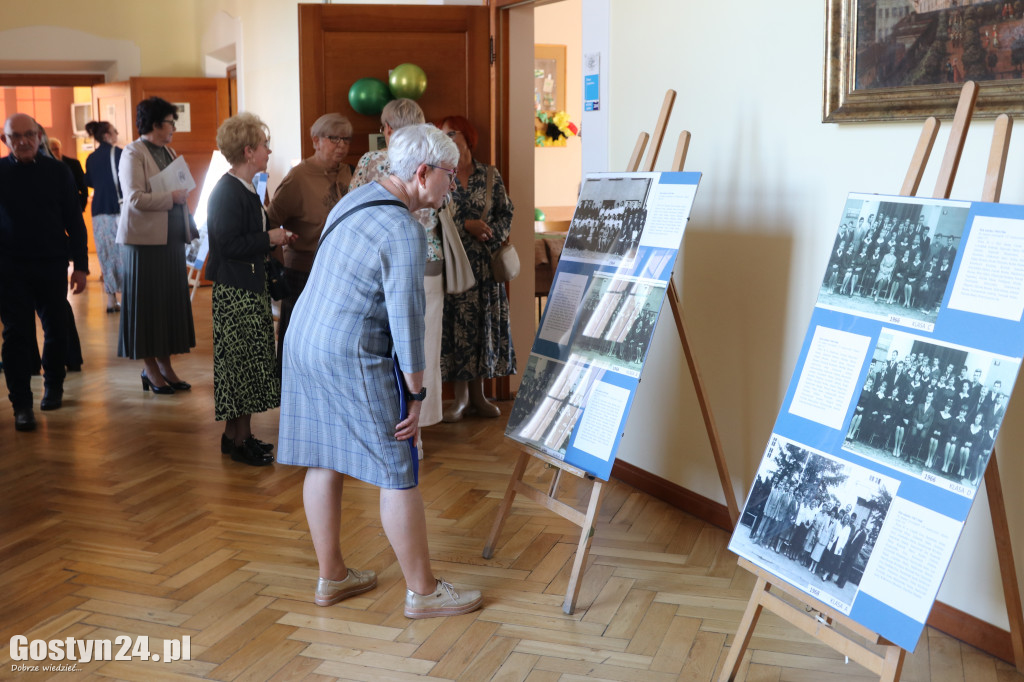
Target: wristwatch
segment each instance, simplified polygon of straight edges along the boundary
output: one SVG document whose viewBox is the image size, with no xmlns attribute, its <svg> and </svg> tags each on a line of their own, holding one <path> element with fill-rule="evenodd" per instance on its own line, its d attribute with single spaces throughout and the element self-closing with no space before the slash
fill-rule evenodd
<svg viewBox="0 0 1024 682">
<path fill-rule="evenodd" d="M 427 393 L 426 387 L 422 387 L 417 393 L 407 393 L 407 400 L 414 401 L 421 401 L 425 400 Z"/>
</svg>

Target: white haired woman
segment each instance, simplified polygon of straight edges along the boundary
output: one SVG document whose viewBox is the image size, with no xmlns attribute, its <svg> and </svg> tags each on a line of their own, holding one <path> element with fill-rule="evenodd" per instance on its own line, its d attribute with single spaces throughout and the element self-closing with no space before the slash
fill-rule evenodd
<svg viewBox="0 0 1024 682">
<path fill-rule="evenodd" d="M 282 252 L 285 277 L 292 293 L 282 300 L 278 328 L 278 352 L 277 369 L 280 376 L 283 342 L 294 306 L 305 285 L 312 263 L 317 244 L 328 213 L 348 190 L 352 175 L 352 167 L 343 161 L 348 155 L 352 134 L 352 123 L 338 112 L 321 115 L 312 125 L 310 131 L 314 152 L 312 156 L 301 161 L 287 173 L 276 190 L 267 210 L 271 227 L 282 226 L 297 237 L 293 242 L 285 245 Z"/>
<path fill-rule="evenodd" d="M 413 213 L 414 218 L 422 225 L 425 231 L 427 248 L 424 282 L 426 305 L 425 322 L 426 326 L 425 345 L 426 365 L 424 371 L 424 385 L 427 389 L 427 396 L 423 403 L 420 416 L 420 428 L 440 423 L 442 416 L 442 386 L 440 369 L 441 329 L 444 301 L 444 283 L 443 279 L 444 261 L 443 250 L 437 225 L 436 211 L 432 208 L 423 208 Z M 424 113 L 416 102 L 405 97 L 387 102 L 381 114 L 381 131 L 388 145 L 393 132 L 406 126 L 425 123 Z M 387 149 L 368 151 L 359 159 L 350 187 L 350 191 L 370 182 L 384 180 L 391 174 Z M 423 445 L 421 436 L 416 442 L 419 458 L 423 459 Z"/>
<path fill-rule="evenodd" d="M 423 400 L 424 272 L 426 249 L 424 231 L 410 213 L 425 207 L 438 208 L 451 187 L 458 150 L 444 134 L 430 125 L 413 125 L 394 132 L 389 149 L 390 176 L 352 191 L 331 211 L 307 285 L 307 293 L 297 302 L 285 343 L 278 463 L 308 467 L 303 490 L 304 506 L 319 566 L 315 602 L 323 607 L 375 588 L 378 579 L 373 571 L 354 569 L 346 565 L 339 542 L 344 474 L 380 487 L 381 524 L 394 550 L 406 582 L 405 616 L 412 618 L 455 615 L 478 609 L 482 598 L 476 590 L 457 590 L 448 582 L 435 578 L 430 566 L 424 507 L 418 484 L 418 462 L 413 447 Z"/>
</svg>

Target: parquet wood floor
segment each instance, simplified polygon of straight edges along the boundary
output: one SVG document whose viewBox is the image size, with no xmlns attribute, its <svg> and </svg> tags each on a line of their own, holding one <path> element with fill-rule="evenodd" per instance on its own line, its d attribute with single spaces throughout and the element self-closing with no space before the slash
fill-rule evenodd
<svg viewBox="0 0 1024 682">
<path fill-rule="evenodd" d="M 0 418 L 0 595 L 0 679 L 71 679 L 376 680 L 450 679 L 542 682 L 588 680 L 710 681 L 721 665 L 754 582 L 726 549 L 728 534 L 614 480 L 605 497 L 576 615 L 560 611 L 578 529 L 530 502 L 517 500 L 492 560 L 483 560 L 481 551 L 518 451 L 502 437 L 503 420 L 474 420 L 428 428 L 421 476 L 435 569 L 441 576 L 484 590 L 485 608 L 457 618 L 409 621 L 402 614 L 404 583 L 379 523 L 376 490 L 356 482 L 346 484 L 342 543 L 350 564 L 379 572 L 378 589 L 327 609 L 311 603 L 317 571 L 300 498 L 303 470 L 280 465 L 259 469 L 236 464 L 219 454 L 220 426 L 213 421 L 209 288 L 200 291 L 194 303 L 198 348 L 175 362 L 180 375 L 193 383 L 192 393 L 164 397 L 141 392 L 138 363 L 116 359 L 117 315 L 105 315 L 101 286 L 93 279 L 86 294 L 73 300 L 87 360 L 83 373 L 68 376 L 64 409 L 38 415 L 39 430 L 18 434 L 9 415 Z M 96 661 L 80 665 L 77 673 L 14 672 L 8 643 L 15 634 L 31 639 L 149 637 L 151 650 L 159 653 L 164 639 L 191 636 L 190 662 Z M 748 681 L 829 682 L 872 678 L 865 672 L 768 614 L 756 629 L 741 677 Z M 1024 680 L 1010 666 L 929 628 L 914 654 L 908 656 L 904 681 L 1010 682 Z M 253 418 L 256 434 L 274 442 L 276 411 Z M 586 491 L 567 480 L 563 499 L 582 501 Z M 538 484 L 546 473 L 535 463 L 526 476 Z"/>
</svg>

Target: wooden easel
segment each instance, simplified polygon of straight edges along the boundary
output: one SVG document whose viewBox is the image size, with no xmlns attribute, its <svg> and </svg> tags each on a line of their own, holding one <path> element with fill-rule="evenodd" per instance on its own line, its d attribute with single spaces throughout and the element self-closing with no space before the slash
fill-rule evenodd
<svg viewBox="0 0 1024 682">
<path fill-rule="evenodd" d="M 728 530 L 734 530 L 739 517 L 738 506 L 716 425 L 707 398 L 704 382 L 690 345 L 680 300 L 673 279 L 670 278 L 667 295 L 690 373 L 720 480 L 728 514 L 732 525 Z M 627 172 L 653 172 L 676 95 L 675 90 L 667 90 L 652 139 L 646 132 L 640 132 L 627 166 Z M 681 172 L 684 166 L 691 135 L 689 131 L 683 130 L 679 136 L 671 168 L 674 172 Z M 650 138 L 652 145 L 641 168 L 640 159 Z"/>
<path fill-rule="evenodd" d="M 528 446 L 520 445 L 521 451 L 483 552 L 483 558 L 492 559 L 497 541 L 516 495 L 520 493 L 580 527 L 581 533 L 569 579 L 563 610 L 566 614 L 574 614 L 582 582 L 582 573 L 590 548 L 605 483 L 581 469 Z M 734 526 L 738 518 L 738 508 L 714 421 L 707 401 L 703 382 L 690 348 L 674 284 L 669 280 L 668 295 L 695 388 L 721 480 L 731 522 Z M 557 499 L 558 486 L 563 472 L 592 481 L 590 496 L 585 513 Z M 674 90 L 668 90 L 655 129 L 652 145 L 642 169 L 648 172 L 653 171 L 676 94 Z M 523 482 L 523 475 L 531 458 L 539 459 L 554 471 L 546 492 Z M 647 133 L 641 133 L 628 163 L 627 172 L 636 172 L 648 140 Z M 672 169 L 678 171 L 683 167 L 691 133 L 684 131 L 680 136 Z"/>
<path fill-rule="evenodd" d="M 806 633 L 863 666 L 886 682 L 896 682 L 900 677 L 906 651 L 820 601 L 785 583 L 776 581 L 775 576 L 741 557 L 737 564 L 755 575 L 757 580 L 718 680 L 724 682 L 735 680 L 743 663 L 742 659 L 762 610 L 766 608 Z M 1005 508 L 994 449 L 985 476 L 1011 630 L 1015 660 L 1018 670 L 1024 665 L 1024 649 L 1020 594 L 1015 571 Z M 968 81 L 962 90 L 934 193 L 934 198 L 949 198 L 977 95 L 977 84 Z M 1004 114 L 997 119 L 986 173 L 982 201 L 998 201 L 1007 157 L 1011 124 L 1009 117 Z M 939 127 L 938 121 L 932 116 L 925 123 L 900 193 L 909 197 L 916 194 Z M 795 601 L 783 599 L 778 593 L 787 595 Z M 817 615 L 806 613 L 811 608 Z"/>
</svg>

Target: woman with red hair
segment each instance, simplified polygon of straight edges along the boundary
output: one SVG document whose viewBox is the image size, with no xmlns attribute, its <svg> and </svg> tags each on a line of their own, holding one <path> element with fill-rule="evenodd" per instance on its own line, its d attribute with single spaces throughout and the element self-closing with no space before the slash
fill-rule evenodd
<svg viewBox="0 0 1024 682">
<path fill-rule="evenodd" d="M 457 184 L 452 193 L 452 216 L 476 278 L 476 286 L 461 294 L 446 294 L 442 327 L 441 371 L 443 380 L 454 382 L 455 401 L 443 412 L 444 422 L 460 421 L 467 413 L 483 417 L 500 416 L 499 408 L 485 399 L 483 392 L 483 379 L 510 375 L 516 372 L 515 354 L 512 344 L 508 301 L 504 284 L 494 280 L 491 270 L 491 257 L 509 236 L 514 207 L 508 197 L 497 169 L 474 160 L 472 154 L 478 138 L 476 130 L 465 117 L 449 116 L 441 121 L 441 129 L 455 142 L 460 154 L 456 175 Z"/>
</svg>

